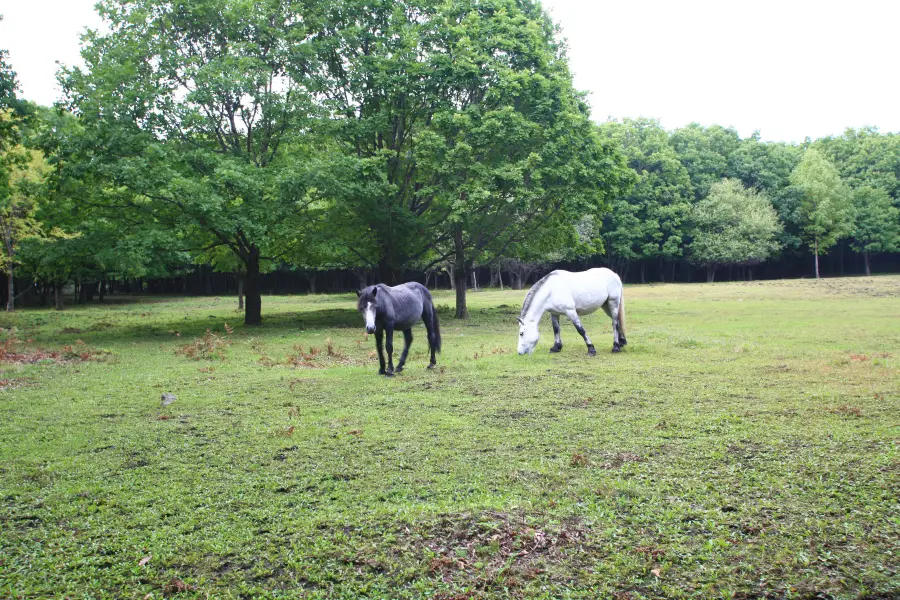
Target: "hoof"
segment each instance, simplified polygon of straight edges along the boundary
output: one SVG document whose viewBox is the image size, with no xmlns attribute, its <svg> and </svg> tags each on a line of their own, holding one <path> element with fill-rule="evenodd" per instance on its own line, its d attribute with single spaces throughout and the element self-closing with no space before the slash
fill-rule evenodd
<svg viewBox="0 0 900 600">
<path fill-rule="evenodd" d="M 614 345 L 612 349 L 612 353 L 616 353 L 620 352 L 620 346 L 616 345 Z"/>
<path fill-rule="evenodd" d="M 392 377 L 394 376 L 394 372 L 392 371 L 386 371 L 384 374 L 385 377 Z"/>
<path fill-rule="evenodd" d="M 436 363 L 431 363 L 425 368 L 429 369 L 433 369 L 436 365 Z"/>
<path fill-rule="evenodd" d="M 550 348 L 550 353 L 557 353 L 561 351 L 562 347 L 562 345 L 555 345 Z"/>
<path fill-rule="evenodd" d="M 592 346 L 588 348 L 588 350 L 587 354 L 590 356 L 594 356 L 596 355 L 596 351 L 594 347 Z"/>
<path fill-rule="evenodd" d="M 403 367 L 401 366 L 397 366 L 399 367 L 395 368 L 393 372 L 395 373 L 399 373 L 403 371 Z"/>
<path fill-rule="evenodd" d="M 380 369 L 378 372 L 379 375 L 385 375 L 385 371 L 384 369 Z"/>
<path fill-rule="evenodd" d="M 627 341 L 624 337 L 620 336 L 620 344 L 619 342 L 620 347 L 623 347 L 627 345 Z"/>
</svg>

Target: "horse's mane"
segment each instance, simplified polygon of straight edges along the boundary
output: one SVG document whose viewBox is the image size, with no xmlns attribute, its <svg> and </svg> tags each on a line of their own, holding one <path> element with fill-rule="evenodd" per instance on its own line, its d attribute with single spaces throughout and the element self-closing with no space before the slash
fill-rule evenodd
<svg viewBox="0 0 900 600">
<path fill-rule="evenodd" d="M 520 315 L 523 319 L 526 316 L 537 293 L 551 276 L 555 273 L 551 272 L 535 283 L 526 295 Z"/>
</svg>

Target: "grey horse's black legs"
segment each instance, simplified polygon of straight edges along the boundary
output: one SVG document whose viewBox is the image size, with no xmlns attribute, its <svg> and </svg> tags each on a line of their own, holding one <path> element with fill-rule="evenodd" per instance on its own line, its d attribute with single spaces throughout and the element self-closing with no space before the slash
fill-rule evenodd
<svg viewBox="0 0 900 600">
<path fill-rule="evenodd" d="M 388 361 L 388 368 L 384 374 L 387 376 L 393 376 L 394 372 L 393 359 L 392 360 L 393 348 L 393 336 L 394 330 L 389 326 L 386 330 L 386 341 L 385 348 L 387 353 Z"/>
<path fill-rule="evenodd" d="M 613 345 L 612 352 L 615 353 L 619 352 L 627 343 L 624 336 L 620 331 L 620 325 L 618 315 L 618 303 L 610 299 L 601 307 L 612 320 L 613 328 Z"/>
<path fill-rule="evenodd" d="M 561 334 L 560 330 L 559 315 L 551 315 L 551 321 L 554 334 L 554 343 L 550 350 L 551 353 L 561 352 L 562 347 Z"/>
<path fill-rule="evenodd" d="M 404 338 L 404 347 L 394 372 L 398 373 L 402 371 L 405 364 L 410 347 L 413 340 L 413 335 L 411 329 L 403 330 Z"/>
<path fill-rule="evenodd" d="M 379 360 L 380 368 L 378 373 L 381 375 L 385 375 L 385 362 L 383 348 L 383 329 L 377 327 L 375 334 L 376 344 Z"/>
<path fill-rule="evenodd" d="M 592 356 L 596 354 L 596 351 L 594 346 L 581 323 L 580 319 L 576 311 L 572 310 L 572 311 L 567 312 L 567 316 L 572 322 L 578 332 L 583 338 L 587 346 L 588 354 Z"/>
</svg>

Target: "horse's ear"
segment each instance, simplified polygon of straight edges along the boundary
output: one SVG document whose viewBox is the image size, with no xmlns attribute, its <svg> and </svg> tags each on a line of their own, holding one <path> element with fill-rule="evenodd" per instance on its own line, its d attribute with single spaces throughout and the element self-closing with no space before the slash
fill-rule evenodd
<svg viewBox="0 0 900 600">
<path fill-rule="evenodd" d="M 524 326 L 525 324 L 521 317 L 516 317 L 516 319 L 520 324 Z"/>
<path fill-rule="evenodd" d="M 357 297 L 360 297 L 361 295 L 361 291 L 357 290 L 356 289 L 356 293 Z"/>
<path fill-rule="evenodd" d="M 376 287 L 374 287 L 372 292 L 372 296 L 375 297 L 377 294 L 378 288 Z"/>
</svg>

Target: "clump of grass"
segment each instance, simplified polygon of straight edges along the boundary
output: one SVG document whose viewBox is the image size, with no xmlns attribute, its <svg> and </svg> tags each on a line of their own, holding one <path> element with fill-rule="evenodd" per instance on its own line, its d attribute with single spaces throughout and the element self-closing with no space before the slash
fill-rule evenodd
<svg viewBox="0 0 900 600">
<path fill-rule="evenodd" d="M 835 414 L 839 414 L 844 416 L 848 416 L 861 417 L 862 413 L 861 408 L 844 404 L 829 411 Z"/>
<path fill-rule="evenodd" d="M 174 352 L 177 355 L 183 355 L 193 360 L 225 360 L 225 350 L 232 342 L 226 338 L 208 329 L 207 328 L 205 335 L 191 343 L 182 346 Z"/>
</svg>

